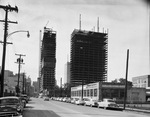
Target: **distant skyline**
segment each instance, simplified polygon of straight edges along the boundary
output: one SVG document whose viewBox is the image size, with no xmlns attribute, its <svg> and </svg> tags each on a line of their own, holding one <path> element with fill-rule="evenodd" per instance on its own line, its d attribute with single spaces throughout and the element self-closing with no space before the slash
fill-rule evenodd
<svg viewBox="0 0 150 117">
<path fill-rule="evenodd" d="M 100 32 L 102 32 L 104 27 L 105 30 L 109 29 L 108 38 L 108 82 L 117 78 L 125 78 L 127 49 L 130 51 L 129 56 L 129 63 L 128 80 L 132 81 L 132 77 L 150 74 L 150 69 L 149 34 L 149 16 L 149 5 L 141 0 L 44 0 L 40 1 L 34 0 L 0 0 L 0 5 L 6 5 L 10 4 L 13 8 L 16 5 L 20 11 L 18 13 L 14 12 L 9 12 L 9 21 L 18 21 L 18 24 L 9 24 L 8 34 L 14 31 L 19 30 L 29 30 L 30 34 L 30 38 L 27 38 L 25 33 L 20 32 L 13 35 L 7 40 L 13 43 L 13 45 L 7 45 L 6 63 L 5 68 L 7 70 L 13 71 L 14 73 L 18 73 L 18 64 L 15 64 L 16 60 L 19 56 L 15 56 L 15 53 L 20 54 L 24 54 L 27 56 L 23 57 L 25 64 L 21 68 L 21 72 L 25 72 L 33 81 L 37 80 L 39 69 L 39 46 L 40 30 L 42 30 L 42 35 L 45 26 L 52 29 L 57 32 L 56 41 L 56 76 L 57 84 L 60 85 L 60 78 L 63 78 L 64 82 L 65 73 L 64 69 L 68 59 L 68 55 L 70 58 L 70 46 L 71 34 L 74 29 L 79 29 L 79 15 L 82 14 L 81 21 L 82 19 L 81 26 L 82 30 L 92 31 L 95 26 L 95 32 L 97 29 L 97 17 L 99 17 Z M 0 22 L 0 40 L 3 41 L 4 26 L 2 22 Z M 0 20 L 4 20 L 5 16 L 5 13 L 3 9 L 0 9 Z M 0 65 L 1 67 L 3 45 L 0 43 Z"/>
</svg>

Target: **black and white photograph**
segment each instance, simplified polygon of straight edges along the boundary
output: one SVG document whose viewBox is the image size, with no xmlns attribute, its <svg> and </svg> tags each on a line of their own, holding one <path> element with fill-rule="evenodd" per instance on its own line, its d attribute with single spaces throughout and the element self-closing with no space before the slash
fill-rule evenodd
<svg viewBox="0 0 150 117">
<path fill-rule="evenodd" d="M 146 117 L 150 116 L 150 4 L 149 0 L 0 0 L 0 117 L 85 117 Z"/>
</svg>

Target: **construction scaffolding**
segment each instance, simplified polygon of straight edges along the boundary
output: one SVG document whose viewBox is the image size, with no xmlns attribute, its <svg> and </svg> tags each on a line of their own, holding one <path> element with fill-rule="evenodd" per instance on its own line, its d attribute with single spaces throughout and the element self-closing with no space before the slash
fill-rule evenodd
<svg viewBox="0 0 150 117">
<path fill-rule="evenodd" d="M 77 86 L 83 84 L 87 84 L 96 82 L 101 81 L 107 81 L 107 73 L 108 55 L 108 33 L 102 33 L 98 32 L 90 31 L 79 30 L 75 29 L 72 34 L 71 37 L 71 61 L 70 59 L 71 65 L 71 71 L 70 69 L 71 75 L 71 85 L 73 86 Z"/>
<path fill-rule="evenodd" d="M 40 67 L 42 68 L 41 71 L 41 82 L 43 90 L 49 90 L 47 91 L 51 92 L 54 90 L 55 82 L 55 74 L 56 58 L 56 31 L 51 30 L 53 29 L 47 28 L 45 26 L 44 31 L 44 33 L 42 43 L 41 59 L 42 66 Z M 50 93 L 52 94 L 54 93 Z"/>
</svg>

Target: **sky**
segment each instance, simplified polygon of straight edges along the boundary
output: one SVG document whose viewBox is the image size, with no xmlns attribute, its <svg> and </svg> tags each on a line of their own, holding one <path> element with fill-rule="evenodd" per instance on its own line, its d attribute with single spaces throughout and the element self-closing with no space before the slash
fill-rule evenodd
<svg viewBox="0 0 150 117">
<path fill-rule="evenodd" d="M 9 21 L 17 21 L 19 24 L 9 24 L 8 30 L 8 34 L 20 30 L 30 31 L 30 38 L 27 38 L 27 32 L 22 32 L 16 33 L 10 36 L 7 41 L 14 43 L 7 45 L 5 69 L 13 71 L 14 73 L 18 73 L 18 64 L 15 63 L 18 57 L 14 54 L 22 54 L 27 55 L 22 57 L 25 64 L 21 66 L 21 72 L 25 72 L 27 76 L 31 78 L 32 81 L 36 81 L 39 74 L 39 61 L 40 53 L 39 49 L 40 31 L 41 29 L 43 37 L 43 31 L 45 26 L 52 29 L 57 32 L 56 41 L 56 78 L 58 85 L 61 77 L 64 81 L 65 66 L 66 62 L 70 60 L 70 46 L 71 34 L 74 29 L 79 29 L 79 16 L 81 13 L 81 29 L 89 31 L 95 30 L 96 32 L 97 26 L 97 19 L 99 16 L 99 23 L 100 33 L 104 29 L 109 30 L 108 35 L 108 81 L 120 78 L 125 78 L 126 70 L 127 49 L 129 49 L 129 57 L 128 80 L 132 82 L 132 77 L 150 74 L 150 57 L 149 46 L 150 40 L 149 38 L 150 16 L 149 4 L 146 3 L 145 0 L 0 0 L 0 5 L 7 5 L 9 4 L 13 7 L 17 6 L 19 10 L 18 13 L 14 12 L 9 12 L 8 17 Z M 0 22 L 0 41 L 3 41 L 4 29 L 4 23 Z M 0 20 L 4 20 L 5 16 L 5 11 L 2 9 L 0 9 Z M 0 63 L 2 60 L 2 50 L 3 45 L 0 43 Z"/>
</svg>

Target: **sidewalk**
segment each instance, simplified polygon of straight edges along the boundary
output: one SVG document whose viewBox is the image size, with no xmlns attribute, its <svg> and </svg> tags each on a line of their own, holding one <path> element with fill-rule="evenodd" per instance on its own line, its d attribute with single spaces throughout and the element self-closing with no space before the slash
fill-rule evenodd
<svg viewBox="0 0 150 117">
<path fill-rule="evenodd" d="M 126 107 L 125 110 L 122 111 L 132 111 L 139 112 L 146 113 L 150 114 L 150 110 L 142 109 L 132 108 Z"/>
</svg>

